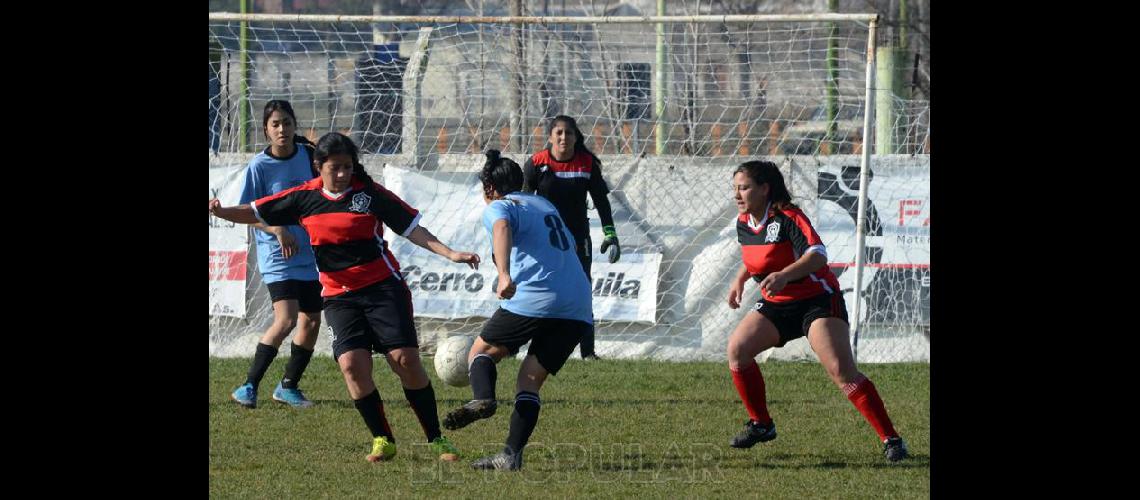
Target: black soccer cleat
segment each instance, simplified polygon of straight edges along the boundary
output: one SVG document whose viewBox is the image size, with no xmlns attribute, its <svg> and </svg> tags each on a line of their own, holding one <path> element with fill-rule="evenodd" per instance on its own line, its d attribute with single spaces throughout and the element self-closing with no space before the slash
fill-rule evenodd
<svg viewBox="0 0 1140 500">
<path fill-rule="evenodd" d="M 472 400 L 462 406 L 451 411 L 445 416 L 442 423 L 444 427 L 449 430 L 453 430 L 460 429 L 469 425 L 477 420 L 491 417 L 495 414 L 497 407 L 497 401 L 493 399 L 477 400 Z"/>
<path fill-rule="evenodd" d="M 777 435 L 774 422 L 765 425 L 749 420 L 744 425 L 744 429 L 733 438 L 730 445 L 735 448 L 746 449 L 751 447 L 760 442 L 766 442 L 775 439 Z"/>
<path fill-rule="evenodd" d="M 908 457 L 909 455 L 906 445 L 902 438 L 897 436 L 895 437 L 891 437 L 884 441 L 884 455 L 890 462 L 896 462 Z"/>
<path fill-rule="evenodd" d="M 475 460 L 472 464 L 472 468 L 478 470 L 509 470 L 513 471 L 522 469 L 522 453 L 509 453 L 505 450 L 497 454 Z"/>
</svg>

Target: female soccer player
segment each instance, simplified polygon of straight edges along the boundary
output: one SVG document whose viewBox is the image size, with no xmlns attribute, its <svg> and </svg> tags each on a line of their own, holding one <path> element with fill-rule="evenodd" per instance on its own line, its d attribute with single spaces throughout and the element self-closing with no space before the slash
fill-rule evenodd
<svg viewBox="0 0 1140 500">
<path fill-rule="evenodd" d="M 458 460 L 457 448 L 440 433 L 435 394 L 420 358 L 410 291 L 383 236 L 382 224 L 420 246 L 457 263 L 466 263 L 476 269 L 480 260 L 477 254 L 452 250 L 419 224 L 420 212 L 371 179 L 358 159 L 358 149 L 348 137 L 335 132 L 324 135 L 316 144 L 315 159 L 319 177 L 288 190 L 234 207 L 222 207 L 218 200 L 210 199 L 209 211 L 222 219 L 248 224 L 262 222 L 272 225 L 301 224 L 310 236 L 323 289 L 325 315 L 333 338 L 333 355 L 340 367 L 352 400 L 373 436 L 372 451 L 366 458 L 372 462 L 391 460 L 396 454 L 395 439 L 385 415 L 382 400 L 372 377 L 372 351 L 384 353 L 391 369 L 400 377 L 405 396 L 416 415 L 433 450 L 444 460 Z"/>
<path fill-rule="evenodd" d="M 606 253 L 610 264 L 620 260 L 620 248 L 607 195 L 610 190 L 602 176 L 600 160 L 585 145 L 583 136 L 574 119 L 563 114 L 553 118 L 547 126 L 549 147 L 529 157 L 523 168 L 524 180 L 523 192 L 539 194 L 553 203 L 576 242 L 575 252 L 579 259 L 589 282 L 592 260 L 586 204 L 586 194 L 590 194 L 599 215 L 605 237 L 600 247 L 600 253 Z M 582 338 L 580 349 L 583 360 L 597 360 L 594 343 L 594 332 L 592 327 L 590 332 Z"/>
<path fill-rule="evenodd" d="M 283 341 L 299 323 L 299 329 L 291 344 L 291 353 L 282 378 L 272 394 L 272 399 L 301 409 L 312 405 L 299 388 L 299 382 L 311 358 L 319 332 L 322 303 L 316 265 L 308 234 L 299 225 L 271 226 L 259 222 L 254 224 L 259 272 L 268 290 L 273 309 L 273 321 L 259 341 L 245 382 L 231 394 L 231 398 L 244 407 L 256 408 L 259 385 Z M 312 143 L 302 136 L 296 135 L 297 119 L 290 102 L 282 100 L 269 100 L 263 109 L 263 131 L 270 145 L 251 160 L 246 170 L 243 188 L 239 203 L 246 204 L 252 201 L 299 185 L 315 177 L 312 159 Z"/>
<path fill-rule="evenodd" d="M 590 287 L 573 252 L 575 239 L 567 230 L 556 208 L 546 198 L 519 192 L 523 179 L 520 167 L 512 160 L 500 157 L 498 150 L 490 150 L 480 177 L 487 206 L 481 218 L 492 240 L 493 258 L 498 275 L 496 293 L 501 300 L 500 307 L 486 323 L 469 352 L 469 374 L 474 400 L 448 413 L 444 420 L 445 428 L 457 429 L 494 414 L 497 407 L 495 396 L 496 365 L 504 356 L 517 354 L 520 347 L 531 342 L 517 377 L 515 403 L 504 448 L 501 453 L 477 460 L 471 465 L 477 469 L 496 469 L 517 470 L 522 467 L 522 453 L 536 425 L 541 404 L 539 391 L 548 376 L 557 374 L 584 334 L 591 330 L 592 322 Z"/>
<path fill-rule="evenodd" d="M 766 406 L 764 379 L 754 359 L 762 351 L 805 335 L 830 377 L 875 430 L 883 444 L 885 457 L 891 461 L 901 460 L 908 455 L 905 444 L 893 427 L 884 405 L 871 380 L 857 370 L 849 344 L 846 308 L 836 277 L 827 266 L 826 248 L 804 213 L 792 203 L 782 175 L 774 163 L 767 161 L 748 161 L 735 170 L 733 178 L 734 196 L 739 213 L 736 226 L 743 252 L 743 264 L 732 282 L 727 300 L 729 307 L 735 309 L 742 303 L 744 283 L 751 277 L 759 283 L 761 295 L 753 309 L 740 323 L 730 337 L 727 349 L 729 366 L 735 386 L 750 417 L 741 432 L 732 439 L 731 447 L 748 448 L 776 437 L 775 426 Z"/>
</svg>

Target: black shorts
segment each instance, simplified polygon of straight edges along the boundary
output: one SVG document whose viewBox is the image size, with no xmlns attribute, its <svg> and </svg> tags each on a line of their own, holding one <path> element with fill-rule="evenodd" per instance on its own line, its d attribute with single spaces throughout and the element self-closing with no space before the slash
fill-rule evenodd
<svg viewBox="0 0 1140 500">
<path fill-rule="evenodd" d="M 845 302 L 841 294 L 837 293 L 825 293 L 815 297 L 791 302 L 778 303 L 766 302 L 763 298 L 759 299 L 753 309 L 774 323 L 779 333 L 779 342 L 775 347 L 783 347 L 787 342 L 807 335 L 811 322 L 821 318 L 836 317 L 848 323 L 848 317 Z"/>
<path fill-rule="evenodd" d="M 283 300 L 297 300 L 299 304 L 299 310 L 308 313 L 318 313 L 322 310 L 323 300 L 321 296 L 322 286 L 319 281 L 284 280 L 266 284 L 272 302 Z"/>
<path fill-rule="evenodd" d="M 367 287 L 326 298 L 324 304 L 324 316 L 330 331 L 334 360 L 349 350 L 361 348 L 386 354 L 389 350 L 406 347 L 419 347 L 416 329 L 414 324 L 411 294 L 405 282 L 394 276 Z"/>
<path fill-rule="evenodd" d="M 546 371 L 553 375 L 557 373 L 572 353 L 582 337 L 591 330 L 592 325 L 583 321 L 554 318 L 536 318 L 519 315 L 499 308 L 484 325 L 480 336 L 486 343 L 508 348 L 511 355 L 517 354 L 521 346 L 531 342 L 527 355 L 534 355 Z"/>
</svg>

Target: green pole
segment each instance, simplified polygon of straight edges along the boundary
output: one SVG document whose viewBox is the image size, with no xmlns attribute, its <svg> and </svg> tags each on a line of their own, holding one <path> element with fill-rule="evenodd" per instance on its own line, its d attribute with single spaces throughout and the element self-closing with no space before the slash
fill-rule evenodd
<svg viewBox="0 0 1140 500">
<path fill-rule="evenodd" d="M 836 137 L 838 108 L 837 103 L 838 90 L 837 85 L 838 76 L 837 63 L 837 27 L 835 22 L 828 22 L 828 46 L 826 56 L 826 69 L 827 73 L 826 86 L 826 97 L 825 110 L 828 122 L 825 137 L 822 146 L 824 154 L 830 154 L 832 144 Z M 832 13 L 837 12 L 838 0 L 828 0 L 828 12 Z"/>
<path fill-rule="evenodd" d="M 876 81 L 876 96 L 874 106 L 874 154 L 881 155 L 888 155 L 898 153 L 896 149 L 895 114 L 894 102 L 895 90 L 899 83 L 895 73 L 896 57 L 898 49 L 888 46 L 878 48 L 876 56 L 877 60 L 875 81 Z"/>
<path fill-rule="evenodd" d="M 655 151 L 658 156 L 665 153 L 665 128 L 664 124 L 665 102 L 665 75 L 664 71 L 665 57 L 664 23 L 656 23 L 656 54 L 655 77 L 656 86 L 655 99 L 655 112 L 656 116 L 655 135 Z M 665 0 L 657 0 L 657 13 L 660 17 L 665 15 Z"/>
<path fill-rule="evenodd" d="M 248 25 L 247 21 L 240 21 L 239 78 L 239 97 L 238 101 L 239 113 L 239 151 L 246 152 L 249 140 L 249 108 L 247 103 L 249 90 L 248 79 L 249 66 L 247 61 L 248 55 Z M 248 12 L 248 0 L 240 0 L 240 11 L 243 15 Z"/>
<path fill-rule="evenodd" d="M 907 49 L 907 0 L 900 0 L 899 7 L 899 49 Z"/>
<path fill-rule="evenodd" d="M 903 139 L 903 128 L 896 123 L 898 116 L 894 107 L 894 98 L 905 98 L 905 76 L 901 71 L 906 60 L 906 20 L 907 6 L 905 0 L 900 0 L 897 34 L 897 42 L 892 40 L 877 49 L 876 83 L 876 133 L 875 154 L 896 154 L 902 152 Z"/>
</svg>

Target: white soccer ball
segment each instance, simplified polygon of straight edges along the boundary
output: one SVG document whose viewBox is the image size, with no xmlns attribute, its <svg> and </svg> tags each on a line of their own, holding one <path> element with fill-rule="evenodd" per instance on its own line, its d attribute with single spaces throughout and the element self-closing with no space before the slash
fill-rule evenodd
<svg viewBox="0 0 1140 500">
<path fill-rule="evenodd" d="M 464 387 L 469 385 L 467 356 L 474 341 L 474 336 L 465 335 L 449 336 L 438 343 L 434 359 L 434 365 L 437 376 L 448 385 L 456 387 Z"/>
</svg>

